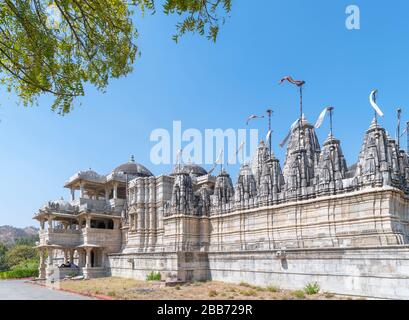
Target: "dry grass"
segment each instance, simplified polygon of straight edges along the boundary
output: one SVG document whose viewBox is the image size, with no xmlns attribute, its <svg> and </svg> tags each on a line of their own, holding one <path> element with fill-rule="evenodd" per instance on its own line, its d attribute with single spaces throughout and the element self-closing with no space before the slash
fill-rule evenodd
<svg viewBox="0 0 409 320">
<path fill-rule="evenodd" d="M 318 300 L 339 299 L 339 297 L 327 294 L 307 295 L 301 296 L 302 292 L 281 290 L 273 285 L 264 287 L 254 286 L 244 283 L 236 285 L 217 282 L 197 282 L 180 285 L 173 287 L 166 287 L 162 286 L 157 282 L 151 282 L 132 280 L 112 277 L 106 278 L 77 281 L 65 281 L 61 282 L 61 288 L 88 294 L 104 295 L 115 299 L 126 300 L 284 300 L 301 299 Z"/>
</svg>

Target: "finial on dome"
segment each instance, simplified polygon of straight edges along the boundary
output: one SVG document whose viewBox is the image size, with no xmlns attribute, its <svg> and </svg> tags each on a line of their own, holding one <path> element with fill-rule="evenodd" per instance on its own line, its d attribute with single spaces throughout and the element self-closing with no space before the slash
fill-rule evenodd
<svg viewBox="0 0 409 320">
<path fill-rule="evenodd" d="M 131 155 L 130 158 L 130 162 L 134 163 L 135 161 L 134 155 Z"/>
</svg>

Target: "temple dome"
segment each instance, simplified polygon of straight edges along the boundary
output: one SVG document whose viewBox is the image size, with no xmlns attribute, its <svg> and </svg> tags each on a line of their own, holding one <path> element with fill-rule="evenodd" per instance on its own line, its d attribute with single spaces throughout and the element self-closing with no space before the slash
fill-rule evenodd
<svg viewBox="0 0 409 320">
<path fill-rule="evenodd" d="M 113 173 L 119 173 L 132 175 L 142 177 L 146 177 L 153 176 L 153 175 L 147 168 L 140 164 L 135 162 L 134 158 L 132 155 L 131 158 L 127 163 L 122 164 L 113 170 Z"/>
<path fill-rule="evenodd" d="M 172 174 L 180 173 L 184 173 L 197 177 L 203 176 L 208 174 L 208 172 L 202 167 L 198 165 L 190 163 L 186 164 L 180 165 L 180 167 L 176 166 Z"/>
</svg>

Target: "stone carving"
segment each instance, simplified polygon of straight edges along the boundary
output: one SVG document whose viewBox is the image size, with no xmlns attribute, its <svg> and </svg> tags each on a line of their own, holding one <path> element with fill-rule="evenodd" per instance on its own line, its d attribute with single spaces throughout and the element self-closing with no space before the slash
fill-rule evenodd
<svg viewBox="0 0 409 320">
<path fill-rule="evenodd" d="M 219 210 L 226 211 L 226 209 L 230 209 L 229 204 L 231 206 L 234 195 L 234 189 L 232 181 L 228 173 L 223 169 L 217 177 L 213 195 L 212 198 L 213 211 Z"/>
<path fill-rule="evenodd" d="M 341 148 L 340 141 L 336 139 L 330 134 L 324 143 L 320 158 L 316 168 L 316 192 L 319 194 L 335 194 L 339 191 L 343 190 L 343 181 L 346 177 L 347 169 L 347 165 Z"/>
<path fill-rule="evenodd" d="M 175 174 L 175 181 L 173 186 L 171 203 L 170 208 L 172 214 L 181 214 L 192 215 L 194 207 L 194 195 L 193 190 L 192 179 L 190 175 L 184 171 L 180 171 Z"/>
</svg>

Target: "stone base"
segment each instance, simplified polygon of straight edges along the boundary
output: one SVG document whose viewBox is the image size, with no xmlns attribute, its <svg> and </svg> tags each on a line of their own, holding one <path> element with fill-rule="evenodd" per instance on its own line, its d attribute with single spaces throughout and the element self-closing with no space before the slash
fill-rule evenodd
<svg viewBox="0 0 409 320">
<path fill-rule="evenodd" d="M 317 282 L 322 291 L 337 294 L 375 298 L 398 299 L 409 299 L 409 246 L 386 247 L 335 249 L 296 249 L 284 251 L 250 251 L 228 252 L 192 253 L 162 253 L 158 254 L 146 253 L 109 255 L 110 266 L 109 271 L 110 275 L 141 280 L 146 280 L 146 276 L 152 271 L 161 272 L 163 281 L 173 277 L 180 281 L 192 281 L 209 280 L 233 283 L 245 282 L 253 285 L 266 286 L 272 285 L 291 290 L 303 289 L 307 284 Z"/>
<path fill-rule="evenodd" d="M 147 276 L 152 272 L 160 272 L 162 280 L 167 281 L 191 281 L 208 280 L 210 276 L 208 267 L 207 254 L 200 252 L 166 252 L 162 253 L 134 253 L 109 255 L 108 259 L 110 275 L 141 280 L 146 280 Z"/>
<path fill-rule="evenodd" d="M 85 267 L 81 269 L 82 271 L 82 273 L 85 279 L 98 278 L 106 277 L 107 276 L 107 272 L 106 268 L 100 267 L 98 267 L 86 268 Z"/>
</svg>

